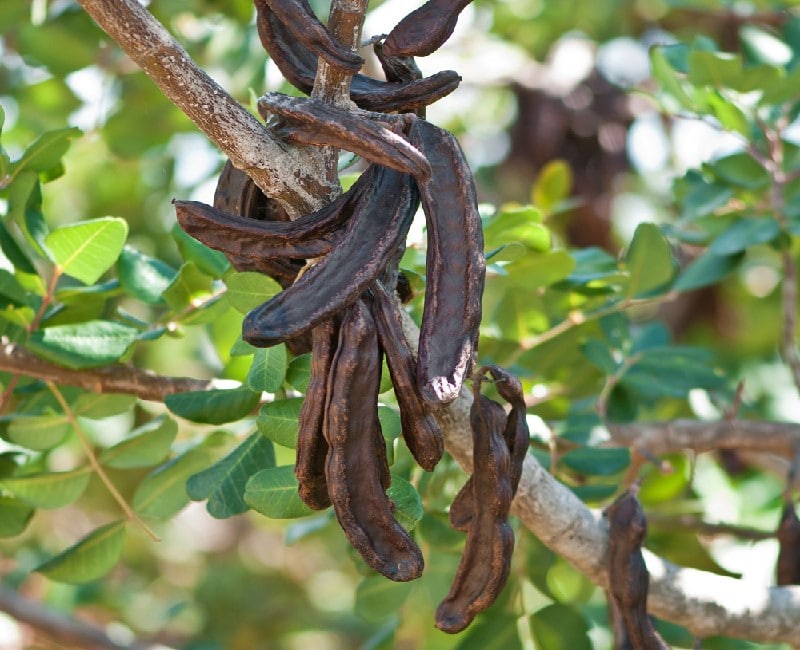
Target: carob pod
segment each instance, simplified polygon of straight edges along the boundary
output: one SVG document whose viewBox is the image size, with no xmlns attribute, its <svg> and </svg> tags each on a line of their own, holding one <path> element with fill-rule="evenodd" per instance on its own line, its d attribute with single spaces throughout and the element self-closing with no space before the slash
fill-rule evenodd
<svg viewBox="0 0 800 650">
<path fill-rule="evenodd" d="M 415 460 L 425 470 L 432 471 L 443 455 L 444 447 L 443 435 L 435 419 L 429 411 L 419 392 L 414 373 L 416 363 L 403 333 L 402 325 L 396 304 L 381 283 L 375 281 L 370 288 L 372 314 L 376 323 L 379 340 L 385 355 L 400 412 L 402 435 Z"/>
<path fill-rule="evenodd" d="M 530 441 L 530 434 L 526 419 L 526 407 L 521 383 L 516 377 L 504 369 L 494 365 L 483 367 L 475 373 L 480 378 L 488 371 L 495 381 L 496 388 L 501 397 L 512 405 L 507 417 L 501 406 L 485 397 L 481 397 L 487 411 L 494 414 L 498 418 L 502 417 L 503 423 L 500 427 L 510 455 L 510 468 L 509 481 L 512 488 L 512 495 L 516 495 Z M 474 501 L 472 476 L 451 503 L 449 516 L 451 528 L 466 532 L 472 519 Z"/>
<path fill-rule="evenodd" d="M 649 584 L 649 576 L 641 550 L 646 531 L 646 520 L 640 504 L 634 493 L 629 490 L 606 509 L 605 514 L 609 521 L 608 577 L 610 595 L 615 601 L 626 628 L 630 645 L 635 650 L 669 650 L 669 647 L 655 630 L 647 611 L 647 596 Z"/>
<path fill-rule="evenodd" d="M 800 521 L 797 516 L 794 503 L 788 502 L 784 506 L 779 527 L 777 531 L 777 537 L 779 544 L 779 551 L 776 568 L 777 585 L 793 585 L 800 584 Z"/>
<path fill-rule="evenodd" d="M 392 30 L 386 39 L 384 45 L 385 54 L 395 57 L 426 56 L 437 50 L 453 34 L 460 12 L 473 0 L 429 0 L 425 4 L 405 16 Z"/>
<path fill-rule="evenodd" d="M 428 179 L 431 172 L 429 164 L 423 155 L 405 139 L 383 125 L 344 109 L 312 99 L 292 97 L 278 93 L 267 93 L 258 100 L 259 112 L 266 118 L 275 113 L 288 123 L 288 128 L 281 129 L 280 134 L 286 141 L 317 146 L 330 146 L 351 151 L 371 161 L 396 170 L 410 174 L 420 180 Z"/>
<path fill-rule="evenodd" d="M 431 178 L 426 182 L 418 182 L 427 223 L 427 248 L 425 301 L 420 332 L 417 378 L 423 398 L 433 405 L 449 403 L 457 397 L 464 379 L 471 371 L 476 348 L 481 317 L 481 303 L 485 277 L 485 262 L 482 230 L 473 176 L 456 138 L 451 134 L 423 120 L 412 121 L 409 138 L 420 149 L 431 165 Z"/>
<path fill-rule="evenodd" d="M 228 212 L 194 201 L 174 201 L 178 222 L 185 232 L 211 248 L 222 251 L 227 255 L 251 260 L 274 259 L 308 259 L 326 254 L 336 242 L 344 224 L 348 221 L 365 187 L 365 183 L 357 181 L 349 191 L 318 211 L 304 215 L 293 221 L 259 221 Z"/>
<path fill-rule="evenodd" d="M 405 240 L 419 201 L 416 187 L 410 176 L 376 165 L 372 165 L 364 172 L 366 187 L 337 246 L 328 254 L 302 274 L 294 284 L 248 314 L 243 321 L 243 339 L 258 347 L 267 347 L 301 334 L 355 301 L 380 274 L 400 242 Z"/>
<path fill-rule="evenodd" d="M 334 39 L 324 25 L 320 22 L 307 0 L 256 0 L 256 5 L 264 3 L 269 7 L 276 17 L 291 33 L 296 39 L 316 55 L 322 57 L 330 64 L 338 68 L 352 72 L 356 72 L 360 69 L 364 62 L 360 56 Z"/>
<path fill-rule="evenodd" d="M 310 378 L 299 416 L 299 423 L 296 453 L 295 474 L 298 480 L 298 492 L 304 503 L 314 510 L 323 510 L 331 505 L 325 473 L 328 446 L 323 433 L 323 426 L 326 407 L 327 385 L 338 340 L 338 318 L 332 318 L 321 323 L 312 330 L 312 344 Z"/>
<path fill-rule="evenodd" d="M 381 41 L 376 41 L 373 45 L 373 49 L 377 57 L 388 82 L 405 83 L 413 82 L 422 78 L 422 74 L 413 57 L 393 57 L 386 54 L 383 49 L 383 45 Z M 417 116 L 424 119 L 426 116 L 426 106 L 415 107 L 413 111 Z"/>
<path fill-rule="evenodd" d="M 358 73 L 351 79 L 350 98 L 362 109 L 381 112 L 409 111 L 432 104 L 456 89 L 462 79 L 455 71 L 442 71 L 426 78 L 399 83 L 385 82 Z M 317 70 L 316 56 L 291 34 L 290 30 L 280 22 L 264 0 L 256 0 L 258 34 L 263 46 L 288 82 L 306 94 L 311 94 Z"/>
<path fill-rule="evenodd" d="M 448 633 L 456 633 L 466 628 L 478 613 L 488 608 L 501 592 L 508 578 L 514 543 L 514 535 L 508 519 L 513 493 L 510 482 L 510 455 L 501 430 L 491 428 L 497 421 L 484 408 L 480 393 L 481 377 L 477 375 L 473 384 L 474 399 L 470 412 L 470 421 L 473 437 L 473 478 L 474 513 L 468 529 L 467 540 L 459 566 L 449 593 L 436 609 L 435 626 Z"/>
<path fill-rule="evenodd" d="M 344 312 L 337 347 L 328 381 L 324 434 L 329 447 L 326 465 L 326 474 L 329 494 L 338 520 L 348 540 L 368 565 L 388 578 L 397 581 L 408 581 L 420 576 L 424 566 L 421 552 L 410 536 L 394 518 L 391 503 L 385 492 L 380 463 L 376 463 L 375 428 L 381 435 L 376 411 L 381 369 L 381 358 L 375 325 L 364 303 L 358 300 Z"/>
</svg>

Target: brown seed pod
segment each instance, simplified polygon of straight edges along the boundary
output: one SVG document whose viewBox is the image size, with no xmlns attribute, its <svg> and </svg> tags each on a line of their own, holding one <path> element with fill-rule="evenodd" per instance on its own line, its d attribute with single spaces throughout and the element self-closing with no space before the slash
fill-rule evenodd
<svg viewBox="0 0 800 650">
<path fill-rule="evenodd" d="M 377 413 L 377 400 L 380 381 L 381 359 L 375 325 L 364 302 L 358 301 L 344 312 L 337 348 L 328 381 L 324 434 L 329 447 L 326 465 L 326 473 L 329 495 L 339 522 L 348 540 L 369 566 L 390 579 L 397 581 L 407 581 L 420 577 L 424 564 L 421 552 L 409 535 L 393 517 L 390 502 L 385 492 L 380 461 L 376 463 L 376 429 L 381 436 Z"/>
<path fill-rule="evenodd" d="M 398 83 L 384 82 L 357 73 L 351 80 L 350 97 L 361 109 L 378 112 L 409 111 L 429 105 L 447 95 L 457 88 L 461 79 L 455 71 L 442 71 L 427 78 Z M 311 94 L 317 69 L 316 56 L 291 34 L 290 30 L 280 22 L 264 0 L 256 1 L 258 34 L 264 47 L 289 83 L 306 94 Z"/>
<path fill-rule="evenodd" d="M 196 201 L 174 201 L 178 221 L 185 232 L 213 249 L 219 250 L 230 256 L 258 261 L 265 259 L 308 259 L 326 254 L 336 242 L 344 224 L 350 219 L 353 211 L 366 187 L 366 181 L 357 182 L 345 193 L 320 210 L 300 217 L 294 221 L 260 221 L 223 211 Z"/>
<path fill-rule="evenodd" d="M 643 558 L 641 549 L 646 533 L 646 520 L 637 497 L 629 490 L 606 509 L 605 514 L 610 523 L 608 561 L 609 593 L 614 600 L 626 627 L 630 646 L 636 650 L 668 650 L 669 647 L 657 633 L 647 612 L 647 595 L 649 584 L 649 575 Z"/>
<path fill-rule="evenodd" d="M 449 403 L 457 397 L 464 379 L 472 369 L 481 317 L 481 302 L 485 277 L 485 264 L 482 229 L 473 177 L 459 144 L 453 135 L 423 120 L 416 120 L 411 125 L 409 138 L 429 160 L 432 172 L 429 181 L 419 183 L 427 226 L 427 277 L 424 308 L 420 333 L 417 378 L 423 398 L 433 405 Z"/>
<path fill-rule="evenodd" d="M 424 156 L 406 140 L 381 124 L 341 108 L 312 99 L 292 97 L 278 93 L 267 93 L 258 100 L 258 108 L 265 119 L 271 114 L 277 114 L 288 123 L 289 129 L 281 129 L 281 135 L 288 141 L 310 145 L 330 146 L 351 151 L 371 161 L 402 172 L 408 173 L 421 181 L 430 177 L 430 167 Z"/>
<path fill-rule="evenodd" d="M 327 255 L 311 267 L 290 287 L 249 313 L 243 322 L 243 339 L 258 347 L 267 347 L 301 334 L 353 302 L 360 296 L 370 283 L 376 279 L 393 256 L 398 245 L 404 242 L 418 203 L 416 187 L 409 176 L 373 164 L 364 172 L 366 188 L 337 246 Z"/>
<path fill-rule="evenodd" d="M 404 336 L 397 305 L 380 282 L 371 284 L 371 311 L 376 323 L 380 344 L 385 354 L 400 412 L 402 432 L 404 439 L 417 463 L 427 471 L 432 471 L 441 458 L 444 450 L 443 436 L 438 424 L 422 399 L 414 376 L 415 360 Z"/>
<path fill-rule="evenodd" d="M 797 516 L 794 503 L 790 502 L 784 505 L 780 523 L 777 533 L 779 545 L 779 551 L 776 569 L 777 585 L 793 585 L 800 584 L 800 521 Z"/>
<path fill-rule="evenodd" d="M 325 473 L 325 469 L 328 446 L 323 434 L 323 426 L 326 404 L 327 384 L 338 340 L 338 319 L 333 318 L 321 323 L 312 330 L 312 352 L 310 377 L 304 400 L 299 416 L 299 425 L 296 452 L 295 474 L 298 480 L 300 497 L 311 509 L 322 510 L 331 505 Z"/>
<path fill-rule="evenodd" d="M 394 57 L 427 56 L 437 50 L 452 34 L 455 28 L 459 14 L 472 0 L 429 0 L 425 4 L 410 13 L 399 22 L 390 33 L 384 44 L 384 49 L 387 54 Z"/>
<path fill-rule="evenodd" d="M 484 402 L 480 398 L 480 380 L 476 379 L 474 388 L 475 396 L 470 412 L 470 420 L 473 436 L 473 481 L 474 513 L 468 529 L 466 545 L 455 577 L 449 593 L 436 610 L 435 625 L 444 632 L 455 633 L 466 628 L 478 613 L 488 608 L 501 592 L 508 578 L 515 537 L 508 521 L 510 507 L 513 496 L 509 480 L 510 456 L 501 430 L 492 430 L 493 416 L 484 409 Z"/>
<path fill-rule="evenodd" d="M 317 56 L 324 58 L 328 63 L 338 68 L 352 72 L 356 72 L 360 69 L 364 62 L 360 56 L 334 39 L 323 24 L 318 19 L 307 0 L 256 0 L 256 6 L 266 4 L 280 23 L 286 27 L 291 35 Z"/>
</svg>

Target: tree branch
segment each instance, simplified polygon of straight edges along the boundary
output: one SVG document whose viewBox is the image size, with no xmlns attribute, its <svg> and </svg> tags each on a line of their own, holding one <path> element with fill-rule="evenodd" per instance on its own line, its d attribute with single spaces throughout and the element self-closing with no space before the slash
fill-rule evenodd
<svg viewBox="0 0 800 650">
<path fill-rule="evenodd" d="M 267 195 L 281 202 L 291 216 L 309 212 L 321 206 L 330 189 L 321 181 L 322 153 L 311 147 L 290 147 L 274 138 L 260 122 L 196 65 L 185 50 L 138 0 L 78 0 L 84 9 L 95 21 L 155 83 L 167 97 L 187 115 L 231 160 L 236 167 L 246 172 Z"/>
<path fill-rule="evenodd" d="M 166 395 L 179 392 L 207 390 L 211 387 L 211 381 L 182 377 L 174 377 L 164 376 L 129 366 L 117 365 L 93 369 L 74 370 L 62 367 L 44 360 L 13 344 L 5 344 L 0 349 L 0 371 L 9 372 L 53 382 L 60 385 L 77 386 L 96 393 L 122 393 L 134 395 L 142 399 L 163 402 Z"/>
</svg>

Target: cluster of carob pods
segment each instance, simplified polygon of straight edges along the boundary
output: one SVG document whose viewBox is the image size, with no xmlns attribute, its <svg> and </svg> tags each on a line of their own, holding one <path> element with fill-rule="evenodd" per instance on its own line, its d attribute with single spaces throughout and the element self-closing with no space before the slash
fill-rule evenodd
<svg viewBox="0 0 800 650">
<path fill-rule="evenodd" d="M 333 508 L 346 536 L 368 565 L 392 580 L 405 581 L 420 577 L 424 559 L 413 538 L 393 517 L 393 505 L 386 492 L 391 480 L 377 408 L 383 354 L 386 359 L 400 410 L 403 437 L 416 462 L 431 472 L 444 453 L 443 435 L 432 413 L 457 398 L 464 380 L 472 373 L 477 346 L 485 268 L 482 233 L 473 177 L 455 137 L 424 120 L 424 107 L 455 89 L 461 78 L 450 70 L 423 79 L 412 57 L 430 54 L 446 40 L 467 0 L 431 0 L 402 20 L 382 43 L 373 44 L 388 80 L 384 81 L 354 74 L 350 97 L 360 109 L 350 112 L 315 100 L 270 93 L 260 99 L 258 107 L 265 117 L 278 116 L 271 126 L 286 142 L 343 148 L 371 162 L 352 187 L 326 207 L 290 222 L 242 173 L 227 165 L 219 183 L 214 207 L 195 202 L 175 202 L 179 223 L 189 235 L 225 253 L 238 270 L 257 270 L 278 279 L 285 290 L 246 315 L 242 338 L 260 348 L 286 341 L 298 352 L 311 347 L 311 375 L 299 422 L 296 469 L 301 499 L 313 509 Z M 436 610 L 436 626 L 447 632 L 459 632 L 495 600 L 507 580 L 515 537 L 507 520 L 529 442 L 522 388 L 518 380 L 500 367 L 488 366 L 472 374 L 474 399 L 470 415 L 474 444 L 474 473 L 452 503 L 449 517 L 453 528 L 467 533 L 466 546 L 450 592 Z M 256 0 L 258 33 L 265 48 L 289 82 L 307 94 L 312 90 L 318 58 L 355 74 L 363 59 L 331 37 L 305 0 Z M 427 225 L 426 291 L 416 359 L 403 333 L 401 308 L 395 293 L 406 293 L 398 265 L 412 220 L 421 201 Z M 489 373 L 511 412 L 481 394 L 481 383 Z"/>
</svg>

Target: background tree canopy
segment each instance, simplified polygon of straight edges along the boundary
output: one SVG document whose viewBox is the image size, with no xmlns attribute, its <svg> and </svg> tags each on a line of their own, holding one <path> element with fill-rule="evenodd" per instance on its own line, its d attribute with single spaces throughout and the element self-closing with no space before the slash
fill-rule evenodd
<svg viewBox="0 0 800 650">
<path fill-rule="evenodd" d="M 488 268 L 478 361 L 508 367 L 524 382 L 532 440 L 513 520 L 517 542 L 509 583 L 498 601 L 461 635 L 446 635 L 432 627 L 432 612 L 449 588 L 465 539 L 448 525 L 447 508 L 467 477 L 471 439 L 462 413 L 449 419 L 446 456 L 433 473 L 421 471 L 400 438 L 400 421 L 387 372 L 379 412 L 394 480 L 395 514 L 422 547 L 427 569 L 419 581 L 395 584 L 372 572 L 349 547 L 330 510 L 315 514 L 298 500 L 293 468 L 299 410 L 309 377 L 309 354 L 294 355 L 283 345 L 257 350 L 240 339 L 242 315 L 281 289 L 265 275 L 234 271 L 224 256 L 187 236 L 176 226 L 172 199 L 211 201 L 225 157 L 91 19 L 98 0 L 32 0 L 0 3 L 0 385 L 0 647 L 172 647 L 198 650 L 322 648 L 477 648 L 602 649 L 614 644 L 604 593 L 607 531 L 599 512 L 636 480 L 647 519 L 652 612 L 663 639 L 676 648 L 788 648 L 800 638 L 800 587 L 774 587 L 776 559 L 800 556 L 800 534 L 776 536 L 779 521 L 794 512 L 800 430 L 800 358 L 796 347 L 797 273 L 800 227 L 800 16 L 793 2 L 477 0 L 462 13 L 455 34 L 439 52 L 418 61 L 425 74 L 452 68 L 464 77 L 459 89 L 428 109 L 428 120 L 458 135 L 478 180 Z M 214 80 L 253 114 L 258 96 L 269 90 L 297 94 L 261 49 L 250 0 L 151 0 L 146 7 Z M 425 268 L 423 221 L 416 220 L 402 264 L 416 297 L 406 307 L 417 324 L 421 316 Z M 409 9 L 403 0 L 372 1 L 363 36 L 386 33 Z M 366 73 L 380 77 L 378 64 L 365 48 Z M 327 16 L 329 2 L 311 0 L 318 15 Z M 359 166 L 342 171 L 342 184 L 352 183 Z"/>
</svg>

